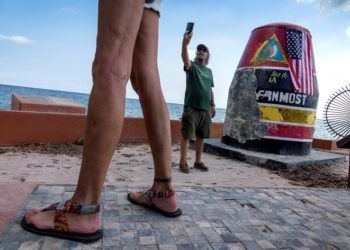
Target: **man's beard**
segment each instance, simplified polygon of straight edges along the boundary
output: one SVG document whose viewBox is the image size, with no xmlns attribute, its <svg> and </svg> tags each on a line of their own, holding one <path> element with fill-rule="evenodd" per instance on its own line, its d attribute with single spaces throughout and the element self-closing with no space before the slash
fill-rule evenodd
<svg viewBox="0 0 350 250">
<path fill-rule="evenodd" d="M 204 58 L 200 56 L 196 56 L 195 61 L 198 62 L 202 64 L 202 63 L 206 63 L 206 59 L 204 59 Z"/>
</svg>

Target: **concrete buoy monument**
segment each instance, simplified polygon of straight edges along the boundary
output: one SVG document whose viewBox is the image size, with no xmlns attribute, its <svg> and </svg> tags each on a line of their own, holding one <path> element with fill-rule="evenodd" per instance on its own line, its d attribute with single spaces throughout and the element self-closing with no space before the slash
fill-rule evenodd
<svg viewBox="0 0 350 250">
<path fill-rule="evenodd" d="M 302 27 L 285 23 L 275 23 L 256 28 L 252 32 L 236 71 L 230 87 L 223 132 L 222 143 L 249 150 L 282 155 L 306 155 L 310 153 L 315 125 L 317 102 L 319 97 L 311 36 L 309 31 Z"/>
<path fill-rule="evenodd" d="M 315 127 L 317 102 L 319 96 L 311 36 L 310 32 L 306 29 L 296 25 L 284 23 L 273 23 L 256 28 L 252 32 L 234 75 L 229 91 L 225 120 L 221 139 L 207 139 L 204 143 L 204 152 L 229 157 L 252 164 L 275 169 L 310 166 L 316 164 L 322 165 L 340 163 L 345 161 L 346 157 L 342 155 L 319 151 L 311 149 Z"/>
</svg>

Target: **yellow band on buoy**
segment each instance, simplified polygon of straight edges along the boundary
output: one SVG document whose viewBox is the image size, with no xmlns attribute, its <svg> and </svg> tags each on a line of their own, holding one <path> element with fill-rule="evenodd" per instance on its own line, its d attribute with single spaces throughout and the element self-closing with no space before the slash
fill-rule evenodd
<svg viewBox="0 0 350 250">
<path fill-rule="evenodd" d="M 292 109 L 288 108 L 276 107 L 260 105 L 259 107 L 260 111 L 260 119 L 263 120 L 278 122 L 294 123 L 301 124 L 309 125 L 311 126 L 315 124 L 316 118 L 316 111 L 305 110 L 299 109 Z"/>
</svg>

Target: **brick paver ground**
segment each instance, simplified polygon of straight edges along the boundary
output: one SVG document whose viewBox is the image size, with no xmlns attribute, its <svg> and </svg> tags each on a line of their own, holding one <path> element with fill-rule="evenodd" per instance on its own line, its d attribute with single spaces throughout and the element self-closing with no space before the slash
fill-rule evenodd
<svg viewBox="0 0 350 250">
<path fill-rule="evenodd" d="M 74 190 L 73 186 L 56 186 L 41 185 L 29 197 L 23 209 L 0 238 L 0 249 L 174 249 L 350 249 L 350 191 L 338 189 L 318 189 L 248 188 L 178 187 L 177 189 L 183 214 L 181 217 L 173 219 L 166 218 L 144 208 L 131 204 L 125 199 L 128 191 L 136 190 L 135 187 L 117 187 L 111 186 L 105 187 L 102 200 L 103 206 L 101 225 L 104 230 L 104 238 L 96 243 L 86 245 L 79 243 L 34 235 L 25 231 L 20 227 L 19 222 L 25 211 L 69 198 Z"/>
</svg>

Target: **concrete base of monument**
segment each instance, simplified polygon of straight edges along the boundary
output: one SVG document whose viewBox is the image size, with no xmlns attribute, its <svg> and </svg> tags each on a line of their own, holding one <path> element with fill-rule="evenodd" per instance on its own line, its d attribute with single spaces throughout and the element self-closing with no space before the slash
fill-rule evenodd
<svg viewBox="0 0 350 250">
<path fill-rule="evenodd" d="M 204 143 L 204 147 L 203 151 L 210 154 L 213 154 L 227 157 L 263 167 L 273 169 L 281 169 L 297 167 L 305 167 L 315 165 L 332 165 L 338 163 L 342 163 L 346 161 L 346 156 L 344 155 L 337 154 L 314 150 L 311 150 L 311 153 L 309 155 L 299 156 L 291 155 L 293 156 L 280 155 L 264 153 L 237 148 L 228 145 L 223 143 L 218 139 L 206 139 Z M 190 147 L 194 148 L 195 141 L 191 139 L 190 143 Z"/>
</svg>

